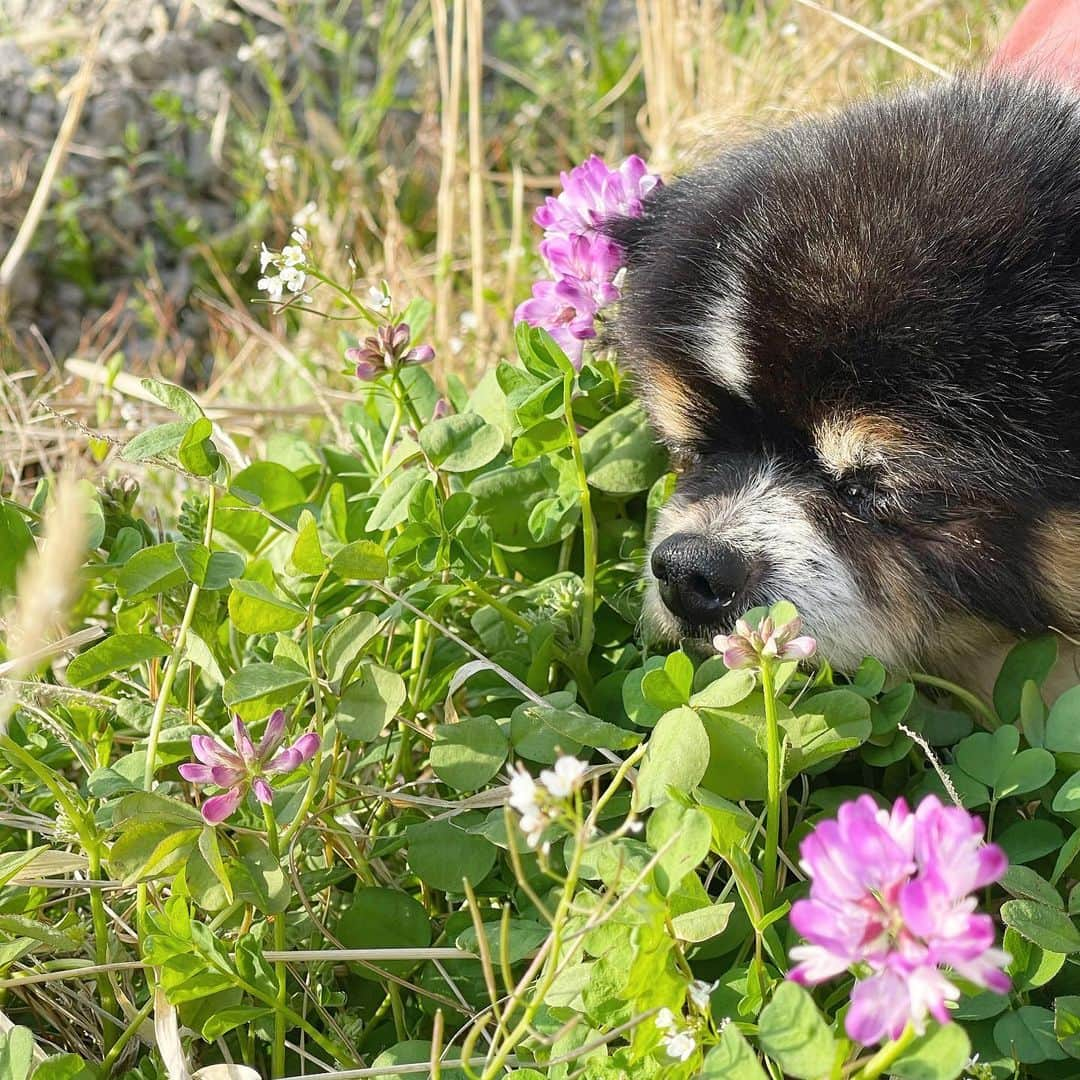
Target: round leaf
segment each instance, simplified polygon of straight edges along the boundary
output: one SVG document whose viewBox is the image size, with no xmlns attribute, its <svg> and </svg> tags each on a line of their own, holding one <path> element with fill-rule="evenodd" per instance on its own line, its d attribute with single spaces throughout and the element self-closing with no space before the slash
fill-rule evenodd
<svg viewBox="0 0 1080 1080">
<path fill-rule="evenodd" d="M 478 414 L 468 412 L 447 417 L 433 422 L 424 427 L 419 436 L 420 445 L 434 466 L 446 472 L 470 472 L 481 468 L 492 461 L 503 450 L 504 438 L 500 430 L 487 422 Z"/>
<path fill-rule="evenodd" d="M 409 867 L 427 886 L 447 892 L 459 894 L 463 892 L 463 878 L 475 886 L 485 878 L 494 865 L 498 850 L 482 836 L 468 833 L 444 819 L 431 821 L 409 827 L 406 831 Z"/>
<path fill-rule="evenodd" d="M 354 890 L 352 902 L 342 913 L 335 929 L 336 936 L 345 948 L 426 948 L 431 942 L 430 922 L 424 906 L 406 893 L 395 889 L 376 887 L 363 887 Z M 415 961 L 384 961 L 378 965 L 391 973 L 403 976 L 415 966 Z M 377 981 L 381 977 L 365 965 L 359 964 L 354 969 L 356 974 L 363 978 Z"/>
<path fill-rule="evenodd" d="M 479 716 L 461 720 L 457 723 L 438 725 L 435 729 L 435 740 L 430 751 L 430 763 L 437 776 L 452 788 L 461 791 L 476 791 L 495 776 L 505 761 L 508 753 L 508 741 L 499 724 L 491 717 Z"/>
</svg>

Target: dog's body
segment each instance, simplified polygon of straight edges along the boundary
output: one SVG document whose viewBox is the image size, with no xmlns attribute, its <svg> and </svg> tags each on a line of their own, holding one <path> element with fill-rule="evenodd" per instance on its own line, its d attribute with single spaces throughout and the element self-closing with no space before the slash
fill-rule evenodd
<svg viewBox="0 0 1080 1080">
<path fill-rule="evenodd" d="M 680 467 L 680 481 L 653 537 L 646 614 L 652 634 L 669 639 L 722 632 L 746 608 L 785 597 L 795 603 L 828 659 L 845 668 L 871 653 L 892 666 L 956 670 L 957 659 L 1050 627 L 1080 635 L 1080 96 L 1036 81 L 998 75 L 961 78 L 858 105 L 833 118 L 801 123 L 737 150 L 649 196 L 643 217 L 612 223 L 610 230 L 626 249 L 629 272 L 610 336 L 634 368 L 655 425 Z"/>
</svg>

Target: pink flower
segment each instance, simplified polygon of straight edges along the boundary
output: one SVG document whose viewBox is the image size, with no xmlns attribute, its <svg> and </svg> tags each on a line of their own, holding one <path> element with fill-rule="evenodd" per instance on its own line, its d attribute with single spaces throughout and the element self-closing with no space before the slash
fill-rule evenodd
<svg viewBox="0 0 1080 1080">
<path fill-rule="evenodd" d="M 717 635 L 714 639 L 714 647 L 722 654 L 725 665 L 730 669 L 760 667 L 763 658 L 790 659 L 803 660 L 813 656 L 816 651 L 816 640 L 809 636 L 799 636 L 802 621 L 796 617 L 776 628 L 771 617 L 765 617 L 755 630 L 743 619 L 738 620 L 734 632 L 729 635 Z"/>
<path fill-rule="evenodd" d="M 594 298 L 598 308 L 614 302 L 619 297 L 619 291 L 612 282 L 623 261 L 622 251 L 618 244 L 603 236 L 589 237 L 582 235 L 554 237 L 541 242 L 540 251 L 557 280 L 570 279 L 579 282 Z"/>
<path fill-rule="evenodd" d="M 856 966 L 860 968 L 844 1025 L 849 1036 L 865 1046 L 899 1036 L 909 1022 L 922 1034 L 928 1014 L 943 1024 L 949 1021 L 948 1004 L 961 995 L 946 971 L 998 993 L 1006 993 L 1011 983 L 1003 971 L 1010 956 L 993 946 L 995 933 L 991 917 L 977 912 L 974 891 L 1002 877 L 1007 858 L 997 845 L 982 843 L 983 823 L 960 807 L 944 806 L 934 795 L 926 797 L 913 815 L 902 798 L 889 811 L 880 810 L 868 794 L 839 807 L 837 819 L 823 822 L 801 843 L 801 866 L 811 881 L 809 898 L 795 902 L 790 913 L 793 927 L 810 943 L 792 948 L 791 959 L 798 961 L 788 978 L 812 986 Z"/>
<path fill-rule="evenodd" d="M 515 314 L 515 322 L 526 321 L 529 325 L 545 328 L 576 366 L 580 365 L 584 341 L 596 337 L 595 321 L 598 305 L 585 286 L 575 279 L 565 278 L 558 281 L 539 281 L 534 284 L 532 298 L 519 305 Z"/>
<path fill-rule="evenodd" d="M 556 197 L 548 197 L 534 215 L 534 222 L 544 228 L 547 236 L 598 235 L 598 229 L 605 219 L 620 215 L 639 216 L 642 211 L 642 200 L 660 181 L 657 175 L 649 173 L 644 161 L 636 155 L 630 156 L 614 171 L 599 157 L 594 155 L 568 173 L 560 173 L 563 191 Z"/>
<path fill-rule="evenodd" d="M 234 717 L 232 730 L 235 749 L 230 749 L 218 739 L 204 735 L 194 735 L 191 740 L 192 750 L 198 761 L 181 765 L 178 770 L 184 779 L 197 784 L 212 784 L 227 790 L 206 800 L 202 807 L 202 814 L 208 824 L 216 825 L 230 817 L 237 809 L 250 787 L 258 801 L 266 805 L 272 805 L 273 790 L 265 777 L 290 773 L 312 757 L 319 748 L 320 738 L 316 732 L 307 732 L 289 747 L 279 750 L 285 734 L 286 719 L 284 711 L 278 709 L 269 718 L 262 738 L 258 744 L 253 743 L 246 727 L 239 717 Z"/>
<path fill-rule="evenodd" d="M 365 338 L 362 345 L 345 350 L 345 358 L 355 364 L 355 374 L 361 380 L 370 381 L 383 372 L 409 365 L 428 363 L 433 359 L 435 354 L 431 346 L 426 345 L 409 348 L 411 333 L 410 326 L 406 323 L 390 324 L 379 327 L 376 335 Z"/>
</svg>

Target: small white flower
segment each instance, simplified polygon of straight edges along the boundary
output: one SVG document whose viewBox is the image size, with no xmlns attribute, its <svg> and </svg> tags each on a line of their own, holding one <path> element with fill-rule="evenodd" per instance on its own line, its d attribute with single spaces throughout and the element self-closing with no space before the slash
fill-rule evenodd
<svg viewBox="0 0 1080 1080">
<path fill-rule="evenodd" d="M 309 238 L 307 230 L 304 226 L 296 225 L 291 233 L 291 238 L 295 244 L 302 247 L 306 247 L 309 242 Z"/>
<path fill-rule="evenodd" d="M 627 831 L 634 835 L 640 834 L 643 831 L 644 827 L 643 823 L 639 820 L 635 820 L 627 823 Z"/>
<path fill-rule="evenodd" d="M 459 336 L 452 336 L 448 339 L 448 343 L 451 353 L 456 355 L 461 352 L 464 347 L 464 342 Z"/>
<path fill-rule="evenodd" d="M 368 300 L 370 305 L 377 311 L 382 311 L 388 309 L 391 303 L 391 297 L 380 288 L 372 287 L 368 290 Z"/>
<path fill-rule="evenodd" d="M 292 224 L 302 230 L 312 227 L 319 222 L 319 213 L 317 205 L 314 201 L 309 201 L 292 215 Z M 302 242 L 306 242 L 306 233 L 305 238 Z"/>
<path fill-rule="evenodd" d="M 252 60 L 255 55 L 255 51 L 251 44 L 244 44 L 237 49 L 236 58 L 242 63 L 246 63 Z"/>
<path fill-rule="evenodd" d="M 519 823 L 522 830 L 525 835 L 528 847 L 536 849 L 548 821 L 536 807 L 532 807 L 530 812 L 523 814 Z"/>
<path fill-rule="evenodd" d="M 571 756 L 563 756 L 555 764 L 553 770 L 543 770 L 540 775 L 540 781 L 550 794 L 556 798 L 568 798 L 580 785 L 581 779 L 588 768 L 586 764 Z"/>
<path fill-rule="evenodd" d="M 676 1025 L 676 1020 L 672 1010 L 666 1007 L 659 1009 L 655 1017 L 655 1023 L 658 1028 L 665 1031 L 673 1029 Z"/>
<path fill-rule="evenodd" d="M 306 274 L 301 270 L 295 267 L 287 266 L 283 266 L 280 272 L 280 279 L 289 290 L 294 294 L 303 292 L 306 284 Z"/>
<path fill-rule="evenodd" d="M 686 1062 L 696 1049 L 696 1042 L 692 1033 L 685 1031 L 683 1032 L 665 1034 L 661 1040 L 669 1057 L 680 1062 Z"/>
<path fill-rule="evenodd" d="M 280 165 L 280 161 L 270 147 L 265 146 L 260 148 L 259 153 L 260 162 L 264 169 L 269 173 L 276 172 Z"/>
<path fill-rule="evenodd" d="M 477 329 L 479 321 L 476 313 L 471 310 L 464 310 L 459 317 L 459 324 L 463 332 L 471 332 Z"/>
<path fill-rule="evenodd" d="M 710 1004 L 710 998 L 713 991 L 718 985 L 718 980 L 708 984 L 702 980 L 693 980 L 688 987 L 688 996 L 695 1007 L 702 1011 L 708 1011 Z"/>
<path fill-rule="evenodd" d="M 407 58 L 416 68 L 421 68 L 426 64 L 430 50 L 428 38 L 422 36 L 418 36 L 411 41 L 406 51 Z"/>
<path fill-rule="evenodd" d="M 262 242 L 260 250 L 260 271 L 265 274 L 268 266 L 276 263 L 277 253 L 267 248 L 265 242 Z"/>
<path fill-rule="evenodd" d="M 297 244 L 292 244 L 284 247 L 281 253 L 281 264 L 285 267 L 297 267 L 303 264 L 305 260 L 305 255 L 302 247 Z"/>
<path fill-rule="evenodd" d="M 260 278 L 257 283 L 258 288 L 266 292 L 270 300 L 275 301 L 281 301 L 285 284 L 281 275 L 275 275 Z"/>
<path fill-rule="evenodd" d="M 509 805 L 520 813 L 525 814 L 536 807 L 537 786 L 533 778 L 520 764 L 510 778 L 509 783 L 510 794 L 508 798 Z"/>
</svg>

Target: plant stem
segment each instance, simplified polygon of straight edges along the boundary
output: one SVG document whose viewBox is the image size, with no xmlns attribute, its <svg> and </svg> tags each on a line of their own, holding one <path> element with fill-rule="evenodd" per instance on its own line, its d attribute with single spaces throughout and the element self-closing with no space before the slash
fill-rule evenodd
<svg viewBox="0 0 1080 1080">
<path fill-rule="evenodd" d="M 1001 726 L 1001 721 L 992 707 L 977 695 L 947 680 L 940 677 L 922 673 L 910 673 L 908 677 L 915 683 L 929 686 L 946 691 L 965 704 L 974 712 L 985 720 L 991 731 Z"/>
<path fill-rule="evenodd" d="M 102 1009 L 106 1015 L 102 1022 L 103 1045 L 107 1055 L 121 1034 L 110 1018 L 118 1014 L 118 1006 L 108 972 L 102 972 L 95 978 Z M 99 967 L 108 964 L 108 924 L 102 892 L 97 889 L 90 889 L 89 896 L 94 932 L 94 944 L 95 962 Z M 87 851 L 87 867 L 90 878 L 96 880 L 102 877 L 101 851 L 96 844 Z"/>
<path fill-rule="evenodd" d="M 133 1017 L 129 1024 L 110 1047 L 104 1057 L 100 1070 L 101 1080 L 107 1080 L 126 1046 L 136 1034 L 153 1009 L 154 1005 L 154 999 L 152 995 Z"/>
<path fill-rule="evenodd" d="M 564 407 L 570 447 L 577 474 L 582 520 L 583 552 L 583 598 L 580 637 L 579 641 L 581 654 L 586 667 L 592 647 L 594 636 L 595 581 L 596 577 L 598 548 L 596 523 L 591 508 L 591 496 L 586 469 L 575 425 L 572 407 L 574 376 L 568 372 L 564 377 Z"/>
<path fill-rule="evenodd" d="M 781 746 L 773 667 L 770 658 L 762 658 L 761 677 L 766 725 L 767 779 L 766 804 L 766 827 L 763 866 L 763 914 L 772 910 L 776 899 L 781 808 Z"/>
<path fill-rule="evenodd" d="M 909 1023 L 899 1037 L 883 1046 L 856 1075 L 854 1080 L 875 1080 L 886 1072 L 897 1060 L 915 1039 L 915 1031 Z"/>
<path fill-rule="evenodd" d="M 279 1007 L 274 1014 L 274 1034 L 271 1050 L 271 1077 L 282 1077 L 285 1073 L 285 1050 L 287 989 L 287 969 L 284 961 L 276 961 L 274 967 L 277 980 L 277 990 L 276 999 Z M 280 867 L 281 860 L 278 831 L 272 808 L 264 804 L 262 808 L 267 832 L 267 843 L 272 857 Z M 274 916 L 273 925 L 274 949 L 283 952 L 286 948 L 286 933 L 284 912 L 279 912 Z"/>
</svg>

